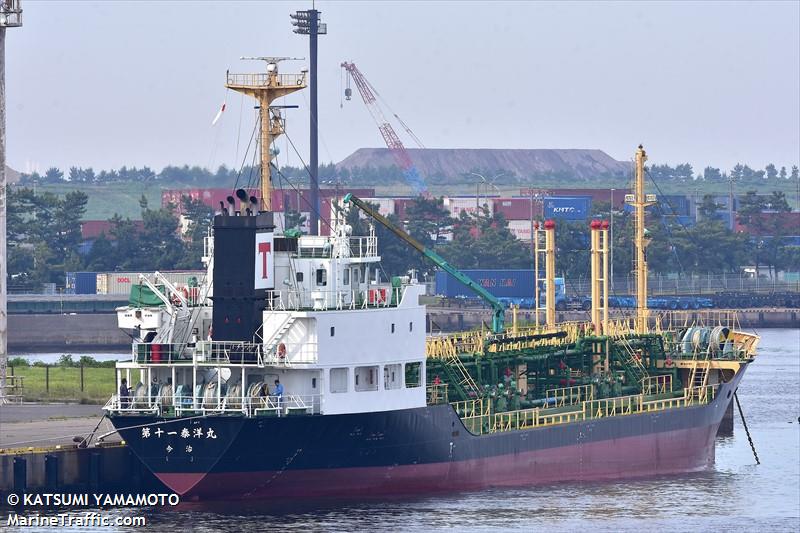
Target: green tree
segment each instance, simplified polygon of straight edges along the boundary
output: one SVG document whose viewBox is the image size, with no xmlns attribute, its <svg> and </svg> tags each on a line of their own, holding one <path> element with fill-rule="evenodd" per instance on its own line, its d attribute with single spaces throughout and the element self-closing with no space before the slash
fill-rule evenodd
<svg viewBox="0 0 800 533">
<path fill-rule="evenodd" d="M 475 216 L 462 211 L 459 218 L 453 225 L 453 240 L 440 248 L 441 254 L 448 262 L 461 269 L 501 268 L 510 269 L 529 268 L 531 263 L 530 255 L 527 246 L 515 237 L 508 228 L 507 222 L 501 213 L 489 213 L 488 207 L 483 206 Z"/>
<path fill-rule="evenodd" d="M 778 174 L 778 172 L 774 164 L 770 163 L 765 166 L 766 179 L 773 180 L 777 178 Z"/>
<path fill-rule="evenodd" d="M 64 176 L 62 171 L 55 167 L 50 167 L 45 173 L 43 181 L 46 183 L 58 183 L 62 181 Z"/>
<path fill-rule="evenodd" d="M 8 199 L 8 232 L 9 274 L 15 282 L 34 285 L 53 282 L 64 284 L 64 270 L 76 270 L 81 267 L 82 261 L 78 254 L 78 247 L 81 242 L 81 219 L 85 211 L 87 197 L 85 193 L 78 191 L 67 193 L 63 199 L 51 193 L 36 194 L 32 189 L 10 189 Z"/>
<path fill-rule="evenodd" d="M 86 269 L 90 271 L 112 271 L 116 269 L 117 265 L 117 255 L 113 242 L 106 237 L 105 233 L 101 233 L 95 240 L 85 260 Z"/>
<path fill-rule="evenodd" d="M 703 178 L 707 181 L 722 181 L 722 175 L 719 168 L 709 167 L 705 167 L 703 174 Z"/>
<path fill-rule="evenodd" d="M 201 201 L 193 199 L 189 196 L 182 196 L 181 201 L 182 207 L 181 211 L 186 227 L 183 233 L 183 238 L 185 245 L 184 249 L 185 253 L 184 257 L 179 263 L 179 268 L 185 268 L 198 269 L 202 267 L 201 258 L 204 251 L 204 241 L 213 222 L 213 213 L 212 209 Z"/>
<path fill-rule="evenodd" d="M 294 229 L 305 233 L 304 228 L 306 221 L 306 216 L 299 211 L 290 209 L 286 211 L 285 216 L 285 230 Z"/>
</svg>

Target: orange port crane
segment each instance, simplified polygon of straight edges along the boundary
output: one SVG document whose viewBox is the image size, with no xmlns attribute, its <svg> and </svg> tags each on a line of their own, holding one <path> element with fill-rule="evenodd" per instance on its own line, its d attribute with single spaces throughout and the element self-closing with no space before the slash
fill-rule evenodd
<svg viewBox="0 0 800 533">
<path fill-rule="evenodd" d="M 352 94 L 352 90 L 350 86 L 350 79 L 354 81 L 362 97 L 386 144 L 398 165 L 403 171 L 409 184 L 416 194 L 427 194 L 427 186 L 415 166 L 406 148 L 385 116 L 378 102 L 380 96 L 373 86 L 358 69 L 354 63 L 344 62 L 340 65 L 347 73 L 347 87 L 345 91 L 345 98 L 350 101 Z M 393 113 L 393 115 L 417 144 L 420 148 L 424 148 L 421 142 L 413 132 L 397 114 Z"/>
</svg>

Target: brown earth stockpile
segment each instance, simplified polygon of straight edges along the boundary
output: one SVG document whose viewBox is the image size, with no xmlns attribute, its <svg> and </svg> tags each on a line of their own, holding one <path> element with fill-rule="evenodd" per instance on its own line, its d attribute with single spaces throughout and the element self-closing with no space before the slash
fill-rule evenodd
<svg viewBox="0 0 800 533">
<path fill-rule="evenodd" d="M 480 169 L 497 169 L 523 176 L 534 174 L 569 172 L 580 178 L 588 178 L 595 177 L 599 174 L 624 175 L 630 172 L 631 163 L 617 161 L 601 150 L 589 149 L 409 149 L 408 151 L 415 165 L 422 175 L 436 175 L 454 176 Z M 358 167 L 388 167 L 397 164 L 389 150 L 385 148 L 361 148 L 337 164 L 337 169 L 350 169 Z"/>
</svg>

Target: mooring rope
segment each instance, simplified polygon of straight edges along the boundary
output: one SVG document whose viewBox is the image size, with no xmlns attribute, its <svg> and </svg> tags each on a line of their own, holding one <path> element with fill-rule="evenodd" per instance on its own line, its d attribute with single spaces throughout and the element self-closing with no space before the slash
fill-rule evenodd
<svg viewBox="0 0 800 533">
<path fill-rule="evenodd" d="M 734 393 L 734 397 L 745 431 L 757 465 L 760 465 L 760 461 L 758 456 L 752 439 L 740 404 L 737 393 Z"/>
</svg>

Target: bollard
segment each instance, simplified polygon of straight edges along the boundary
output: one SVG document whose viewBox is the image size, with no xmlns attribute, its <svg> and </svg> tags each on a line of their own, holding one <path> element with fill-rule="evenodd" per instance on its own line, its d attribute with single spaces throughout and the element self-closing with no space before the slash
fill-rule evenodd
<svg viewBox="0 0 800 533">
<path fill-rule="evenodd" d="M 81 363 L 80 368 L 80 391 L 84 393 L 84 367 L 83 363 Z"/>
<path fill-rule="evenodd" d="M 89 459 L 89 484 L 90 490 L 98 491 L 102 480 L 102 455 L 98 452 L 91 452 Z"/>
<path fill-rule="evenodd" d="M 46 392 L 49 396 L 49 365 L 45 365 L 45 376 L 46 388 Z"/>
<path fill-rule="evenodd" d="M 14 457 L 13 462 L 13 485 L 15 493 L 21 493 L 27 491 L 27 460 L 23 457 Z"/>
<path fill-rule="evenodd" d="M 59 488 L 59 456 L 52 454 L 45 455 L 45 484 L 48 489 L 53 488 Z"/>
</svg>

